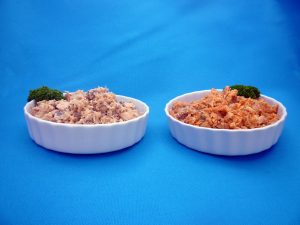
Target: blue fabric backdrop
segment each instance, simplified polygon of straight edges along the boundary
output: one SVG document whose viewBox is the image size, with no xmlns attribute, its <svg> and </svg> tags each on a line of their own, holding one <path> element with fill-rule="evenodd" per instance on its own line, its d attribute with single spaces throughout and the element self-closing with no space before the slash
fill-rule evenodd
<svg viewBox="0 0 300 225">
<path fill-rule="evenodd" d="M 73 224 L 153 224 L 157 225 L 174 224 L 260 224 L 295 225 L 300 224 L 300 148 L 299 137 L 300 39 L 300 7 L 298 1 L 270 0 L 261 1 L 215 0 L 155 0 L 151 1 L 125 0 L 114 1 L 108 0 L 11 1 L 0 0 L 0 80 L 1 84 L 0 151 L 0 224 L 6 225 Z M 114 153 L 87 156 L 62 154 L 44 149 L 36 145 L 29 137 L 23 115 L 23 109 L 29 90 L 44 85 L 63 90 L 89 89 L 98 86 L 107 86 L 115 93 L 134 97 L 145 101 L 151 109 L 147 133 L 141 142 L 130 148 Z M 186 92 L 221 87 L 238 83 L 256 85 L 265 94 L 281 101 L 287 108 L 289 114 L 283 134 L 277 145 L 263 153 L 242 157 L 228 157 L 214 156 L 194 151 L 177 143 L 170 135 L 163 109 L 168 100 Z"/>
</svg>

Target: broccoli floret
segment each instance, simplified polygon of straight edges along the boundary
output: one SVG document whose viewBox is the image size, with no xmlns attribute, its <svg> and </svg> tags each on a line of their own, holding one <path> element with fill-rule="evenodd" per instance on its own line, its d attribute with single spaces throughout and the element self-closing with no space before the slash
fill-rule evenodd
<svg viewBox="0 0 300 225">
<path fill-rule="evenodd" d="M 229 87 L 232 89 L 234 89 L 238 90 L 238 96 L 243 96 L 247 98 L 251 98 L 256 99 L 260 97 L 260 92 L 258 88 L 252 86 L 238 85 L 234 85 Z"/>
<path fill-rule="evenodd" d="M 51 89 L 45 86 L 32 90 L 30 90 L 28 98 L 28 102 L 32 100 L 40 101 L 45 100 L 54 100 L 52 99 L 59 100 L 64 99 L 63 93 L 60 91 L 55 89 Z"/>
</svg>

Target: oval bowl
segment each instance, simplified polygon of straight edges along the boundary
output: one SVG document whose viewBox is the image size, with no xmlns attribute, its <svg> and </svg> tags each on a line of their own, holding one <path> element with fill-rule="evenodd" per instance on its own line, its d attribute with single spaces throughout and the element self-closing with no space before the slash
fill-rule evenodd
<svg viewBox="0 0 300 225">
<path fill-rule="evenodd" d="M 184 123 L 171 116 L 169 113 L 169 109 L 172 105 L 174 101 L 183 101 L 190 102 L 198 99 L 208 94 L 211 90 L 204 90 L 189 93 L 176 97 L 168 102 L 166 105 L 165 110 L 168 120 L 170 131 L 173 137 L 180 143 L 188 147 L 202 152 L 219 155 L 227 155 L 231 156 L 238 155 L 245 155 L 257 153 L 268 149 L 275 144 L 276 144 L 281 134 L 287 114 L 286 108 L 281 103 L 274 99 L 264 95 L 260 96 L 263 98 L 270 104 L 279 104 L 278 114 L 280 115 L 280 119 L 274 123 L 264 127 L 251 129 L 241 129 L 237 130 L 223 129 L 209 128 L 196 126 Z"/>
<path fill-rule="evenodd" d="M 48 149 L 60 152 L 78 154 L 90 154 L 110 152 L 119 150 L 133 145 L 141 140 L 145 133 L 149 114 L 149 107 L 143 102 L 139 100 L 125 96 L 117 95 L 118 101 L 133 102 L 138 110 L 142 115 L 136 118 L 127 121 L 108 124 L 75 124 L 57 123 L 40 119 L 30 114 L 30 109 L 34 106 L 34 101 L 28 102 L 24 108 L 24 113 L 30 137 L 39 145 Z"/>
</svg>

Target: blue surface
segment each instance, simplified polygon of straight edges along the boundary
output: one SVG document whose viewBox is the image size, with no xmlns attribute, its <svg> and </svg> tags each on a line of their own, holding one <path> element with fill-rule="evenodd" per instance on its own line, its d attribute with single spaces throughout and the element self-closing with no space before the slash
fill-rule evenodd
<svg viewBox="0 0 300 225">
<path fill-rule="evenodd" d="M 0 225 L 75 224 L 134 224 L 138 225 L 149 224 L 161 225 L 170 224 L 258 224 L 295 225 L 300 224 L 300 148 L 299 137 L 300 39 L 300 2 L 267 0 L 239 1 L 204 0 L 98 1 L 61 0 L 57 1 L 19 1 L 1 0 L 0 5 L 0 76 L 1 88 L 0 196 Z M 44 85 L 63 90 L 89 89 L 98 86 L 106 86 L 116 93 L 134 97 L 145 101 L 151 109 L 147 133 L 141 142 L 130 148 L 114 153 L 88 156 L 61 154 L 38 147 L 29 137 L 23 115 L 23 109 L 29 90 Z M 163 108 L 168 100 L 186 92 L 221 87 L 237 83 L 248 84 L 258 86 L 264 94 L 276 98 L 287 107 L 289 115 L 282 135 L 277 145 L 263 153 L 242 157 L 224 157 L 205 154 L 191 150 L 179 144 L 170 136 Z"/>
</svg>

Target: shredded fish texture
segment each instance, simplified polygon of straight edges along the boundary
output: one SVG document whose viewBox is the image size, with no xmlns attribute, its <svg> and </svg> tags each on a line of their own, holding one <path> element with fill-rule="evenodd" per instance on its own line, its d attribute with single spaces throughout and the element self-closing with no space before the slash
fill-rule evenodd
<svg viewBox="0 0 300 225">
<path fill-rule="evenodd" d="M 59 123 L 82 124 L 105 124 L 126 121 L 130 120 L 139 116 L 140 114 L 133 103 L 118 101 L 115 94 L 111 92 L 106 88 L 99 87 L 99 88 L 92 89 L 87 92 L 80 90 L 73 93 L 67 93 L 64 100 L 44 100 L 36 103 L 36 105 L 31 110 L 31 114 L 36 117 L 46 120 Z"/>
<path fill-rule="evenodd" d="M 174 102 L 169 111 L 170 115 L 179 120 L 185 123 L 197 126 L 203 127 L 223 129 L 249 129 L 263 127 L 271 124 L 279 120 L 278 109 L 278 105 L 272 105 L 268 103 L 262 98 L 256 99 L 246 98 L 242 96 L 237 96 L 238 90 L 231 90 L 230 87 L 225 87 L 222 92 L 215 89 L 212 89 L 208 95 L 198 100 L 190 102 L 182 102 L 180 101 Z"/>
</svg>

